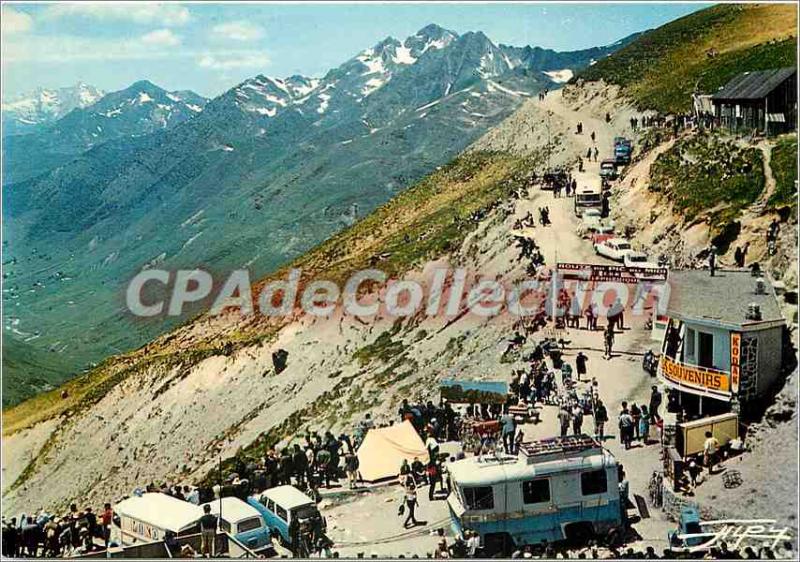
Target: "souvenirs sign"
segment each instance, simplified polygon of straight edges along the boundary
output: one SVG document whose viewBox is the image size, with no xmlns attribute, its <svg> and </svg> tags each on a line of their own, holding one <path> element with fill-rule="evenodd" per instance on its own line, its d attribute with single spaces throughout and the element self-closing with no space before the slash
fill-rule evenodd
<svg viewBox="0 0 800 562">
<path fill-rule="evenodd" d="M 676 362 L 662 354 L 660 369 L 663 377 L 677 384 L 725 394 L 729 394 L 729 379 L 728 374 L 724 372 L 697 366 L 688 365 Z"/>
</svg>

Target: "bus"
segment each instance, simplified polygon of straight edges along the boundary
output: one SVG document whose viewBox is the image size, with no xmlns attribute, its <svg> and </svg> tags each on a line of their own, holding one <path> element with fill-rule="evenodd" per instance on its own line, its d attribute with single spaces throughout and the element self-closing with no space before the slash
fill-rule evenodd
<svg viewBox="0 0 800 562">
<path fill-rule="evenodd" d="M 576 216 L 581 217 L 584 211 L 591 208 L 602 209 L 602 192 L 600 187 L 585 187 L 579 188 L 574 197 L 574 211 Z"/>
<path fill-rule="evenodd" d="M 624 505 L 619 488 L 619 469 L 615 458 L 594 439 L 586 434 L 520 444 L 519 456 L 495 456 L 473 457 L 448 464 L 451 492 L 447 500 L 453 531 L 458 535 L 468 529 L 478 533 L 488 556 L 498 552 L 506 554 L 524 545 L 538 545 L 544 540 L 555 542 L 564 540 L 583 542 L 594 536 L 606 534 L 622 526 Z"/>
</svg>

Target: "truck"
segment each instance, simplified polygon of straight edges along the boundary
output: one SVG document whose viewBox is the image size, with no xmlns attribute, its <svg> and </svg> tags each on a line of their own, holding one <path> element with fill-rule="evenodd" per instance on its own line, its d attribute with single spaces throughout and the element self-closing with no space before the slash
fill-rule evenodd
<svg viewBox="0 0 800 562">
<path fill-rule="evenodd" d="M 586 434 L 521 443 L 518 456 L 504 455 L 476 456 L 447 464 L 451 491 L 447 501 L 453 532 L 459 535 L 468 529 L 479 534 L 487 557 L 497 553 L 505 555 L 524 545 L 539 545 L 542 541 L 555 542 L 567 540 L 583 544 L 595 536 L 603 536 L 619 530 L 623 522 L 625 505 L 619 487 L 619 470 L 617 460 L 593 438 Z"/>
<path fill-rule="evenodd" d="M 622 164 L 623 165 L 630 163 L 632 154 L 632 144 L 630 140 L 623 137 L 615 137 L 614 142 L 614 157 L 615 161 L 618 165 Z"/>
</svg>

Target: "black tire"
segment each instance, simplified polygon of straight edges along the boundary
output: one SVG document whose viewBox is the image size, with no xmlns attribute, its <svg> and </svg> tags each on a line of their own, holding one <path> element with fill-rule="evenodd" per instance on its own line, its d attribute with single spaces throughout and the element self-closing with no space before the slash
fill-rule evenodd
<svg viewBox="0 0 800 562">
<path fill-rule="evenodd" d="M 592 523 L 583 521 L 585 522 L 579 522 L 567 524 L 564 529 L 566 543 L 578 546 L 585 546 L 589 541 L 595 537 L 595 532 Z"/>
</svg>

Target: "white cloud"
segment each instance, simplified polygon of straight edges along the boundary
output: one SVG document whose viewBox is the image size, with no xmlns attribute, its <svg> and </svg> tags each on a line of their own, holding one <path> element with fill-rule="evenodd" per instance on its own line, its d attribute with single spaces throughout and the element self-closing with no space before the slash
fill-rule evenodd
<svg viewBox="0 0 800 562">
<path fill-rule="evenodd" d="M 140 3 L 81 2 L 77 3 L 66 3 L 50 5 L 44 13 L 48 17 L 56 18 L 67 17 L 83 17 L 101 20 L 125 21 L 143 24 L 154 24 L 169 27 L 182 25 L 188 22 L 190 18 L 190 11 L 184 6 L 173 3 Z"/>
<path fill-rule="evenodd" d="M 141 39 L 142 43 L 147 45 L 162 46 L 175 46 L 180 44 L 181 42 L 180 38 L 168 29 L 159 29 L 150 32 L 142 36 Z"/>
<path fill-rule="evenodd" d="M 224 39 L 228 39 L 236 41 L 253 41 L 261 38 L 264 34 L 264 29 L 257 25 L 244 20 L 238 20 L 223 23 L 213 26 L 212 33 L 218 37 Z"/>
<path fill-rule="evenodd" d="M 213 53 L 210 52 L 204 53 L 198 58 L 197 62 L 198 66 L 215 70 L 225 70 L 249 68 L 263 68 L 269 64 L 269 58 L 263 51 L 243 50 L 239 51 L 233 50 Z"/>
<path fill-rule="evenodd" d="M 0 12 L 0 18 L 2 22 L 2 32 L 7 34 L 20 33 L 30 30 L 33 25 L 33 20 L 30 15 L 7 6 L 3 6 Z"/>
</svg>

